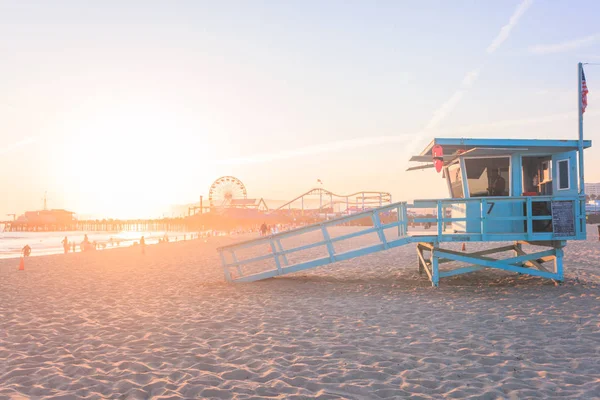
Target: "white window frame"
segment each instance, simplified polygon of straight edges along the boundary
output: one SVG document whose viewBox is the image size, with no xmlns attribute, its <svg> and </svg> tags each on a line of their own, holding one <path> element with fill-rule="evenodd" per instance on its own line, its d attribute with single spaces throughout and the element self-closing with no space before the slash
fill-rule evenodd
<svg viewBox="0 0 600 400">
<path fill-rule="evenodd" d="M 570 190 L 571 177 L 570 170 L 570 160 L 571 159 L 568 158 L 559 160 L 556 161 L 557 165 L 557 191 Z M 560 185 L 561 181 L 560 170 L 560 163 L 563 162 L 567 162 L 567 187 L 565 188 L 561 188 Z"/>
<path fill-rule="evenodd" d="M 452 197 L 452 191 L 451 186 L 449 173 L 449 169 L 450 165 L 446 166 L 444 166 L 444 170 L 446 181 L 448 192 L 450 196 L 451 199 Z"/>
<path fill-rule="evenodd" d="M 448 190 L 450 197 L 454 199 L 455 198 L 452 189 L 452 185 L 449 171 L 451 167 L 458 164 L 459 168 L 460 168 L 461 178 L 461 183 L 463 186 L 463 199 L 467 198 L 466 194 L 464 190 L 464 184 L 463 180 L 464 176 L 463 174 L 464 170 L 463 166 L 460 162 L 460 160 L 456 160 L 450 164 L 445 167 L 446 169 L 446 178 Z M 461 198 L 456 198 L 459 199 Z"/>
<path fill-rule="evenodd" d="M 503 158 L 507 158 L 509 161 L 509 179 L 508 183 L 509 187 L 509 192 L 508 196 L 486 196 L 489 197 L 511 197 L 513 192 L 512 189 L 512 157 L 509 155 L 500 155 L 496 156 L 481 156 L 463 157 L 463 161 L 465 176 L 468 175 L 467 170 L 466 164 L 466 160 L 471 159 L 480 159 Z M 464 188 L 466 188 L 465 194 L 465 198 L 471 198 L 470 189 L 468 183 L 468 178 L 465 182 Z"/>
</svg>

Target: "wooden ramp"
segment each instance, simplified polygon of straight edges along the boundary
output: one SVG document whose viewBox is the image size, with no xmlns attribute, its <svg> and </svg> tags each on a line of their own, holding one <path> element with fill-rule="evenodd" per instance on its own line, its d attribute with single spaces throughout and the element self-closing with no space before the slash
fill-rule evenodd
<svg viewBox="0 0 600 400">
<path fill-rule="evenodd" d="M 283 275 L 361 256 L 404 245 L 412 241 L 407 232 L 406 202 L 400 202 L 375 209 L 269 236 L 225 246 L 218 249 L 223 265 L 226 280 L 233 282 L 250 282 Z M 352 229 L 346 228 L 354 221 L 370 218 L 373 226 L 357 226 Z M 355 241 L 359 237 L 362 247 L 356 248 Z M 370 244 L 364 246 L 365 241 Z"/>
</svg>

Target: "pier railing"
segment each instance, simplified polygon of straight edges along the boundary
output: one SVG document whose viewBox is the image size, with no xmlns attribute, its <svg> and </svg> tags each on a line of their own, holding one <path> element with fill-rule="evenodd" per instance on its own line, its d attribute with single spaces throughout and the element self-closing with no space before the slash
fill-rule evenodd
<svg viewBox="0 0 600 400">
<path fill-rule="evenodd" d="M 199 230 L 197 224 L 189 221 L 183 218 L 164 218 L 162 219 L 146 219 L 124 220 L 115 219 L 93 220 L 74 220 L 59 222 L 27 221 L 16 220 L 10 221 L 0 221 L 0 225 L 4 226 L 5 232 L 56 232 L 67 231 L 96 232 L 115 232 L 119 231 L 136 232 L 161 231 L 176 232 L 194 232 Z"/>
</svg>

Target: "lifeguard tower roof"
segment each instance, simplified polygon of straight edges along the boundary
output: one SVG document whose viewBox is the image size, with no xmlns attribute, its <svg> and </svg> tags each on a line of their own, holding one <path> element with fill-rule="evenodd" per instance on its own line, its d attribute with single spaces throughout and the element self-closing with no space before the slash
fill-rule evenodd
<svg viewBox="0 0 600 400">
<path fill-rule="evenodd" d="M 540 139 L 506 139 L 474 138 L 436 138 L 421 152 L 420 157 L 429 156 L 425 161 L 431 161 L 433 147 L 439 145 L 443 147 L 445 154 L 450 155 L 462 151 L 477 149 L 473 156 L 478 155 L 485 155 L 489 153 L 500 151 L 504 153 L 511 152 L 530 152 L 550 154 L 566 152 L 578 149 L 578 140 Z M 585 140 L 583 144 L 584 149 L 591 147 L 591 141 Z"/>
</svg>

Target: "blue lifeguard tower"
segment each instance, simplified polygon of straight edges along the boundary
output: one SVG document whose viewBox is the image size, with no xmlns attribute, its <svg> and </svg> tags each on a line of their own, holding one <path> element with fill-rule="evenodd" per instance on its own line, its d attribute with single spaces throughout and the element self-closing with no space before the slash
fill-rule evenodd
<svg viewBox="0 0 600 400">
<path fill-rule="evenodd" d="M 585 240 L 586 232 L 583 151 L 591 146 L 591 142 L 582 139 L 582 115 L 580 111 L 580 140 L 479 139 L 467 138 L 435 138 L 419 155 L 412 157 L 411 161 L 423 163 L 408 170 L 436 169 L 446 181 L 449 198 L 432 200 L 416 200 L 411 204 L 400 202 L 266 237 L 225 246 L 219 248 L 226 279 L 232 282 L 248 282 L 274 277 L 377 252 L 416 242 L 419 273 L 427 273 L 434 287 L 443 278 L 489 268 L 493 268 L 563 281 L 563 249 L 568 240 Z M 449 243 L 484 242 L 497 243 L 497 247 L 470 253 L 447 248 Z M 408 211 L 420 211 L 424 209 L 434 210 L 432 217 L 417 217 L 409 221 Z M 431 224 L 436 232 L 410 229 L 413 222 Z M 357 230 L 346 227 L 349 222 L 367 219 L 371 222 Z M 354 238 L 368 236 L 375 238 L 369 245 L 354 242 Z M 454 269 L 442 268 L 450 262 L 468 264 Z M 531 245 L 538 250 L 527 255 L 522 245 Z"/>
<path fill-rule="evenodd" d="M 496 268 L 563 281 L 562 257 L 566 240 L 582 240 L 586 238 L 585 199 L 583 188 L 583 173 L 578 173 L 579 150 L 591 147 L 591 141 L 563 140 L 490 139 L 473 139 L 437 138 L 418 156 L 412 157 L 412 161 L 435 160 L 432 164 L 408 168 L 412 170 L 435 167 L 443 174 L 451 199 L 439 200 L 416 200 L 412 206 L 419 208 L 435 208 L 437 217 L 432 222 L 437 224 L 437 238 L 423 238 L 414 234 L 412 241 L 418 241 L 419 269 L 429 275 L 434 285 L 438 284 L 440 278 L 475 271 L 484 268 Z M 443 243 L 452 241 L 469 242 L 514 242 L 510 245 L 469 254 L 443 249 Z M 466 262 L 474 265 L 448 271 L 440 271 L 439 265 L 449 261 Z M 546 247 L 549 249 L 525 255 L 522 244 Z M 514 250 L 514 257 L 499 260 L 484 256 Z M 436 150 L 448 155 L 436 156 Z M 546 267 L 547 261 L 552 261 L 554 266 Z"/>
</svg>

